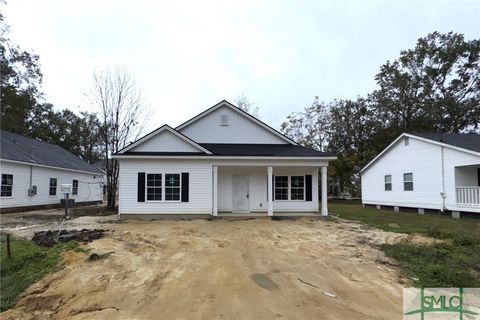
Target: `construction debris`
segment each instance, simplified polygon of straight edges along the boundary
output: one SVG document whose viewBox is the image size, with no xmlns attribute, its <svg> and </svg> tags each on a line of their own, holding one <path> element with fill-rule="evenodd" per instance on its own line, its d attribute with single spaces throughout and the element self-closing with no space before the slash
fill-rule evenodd
<svg viewBox="0 0 480 320">
<path fill-rule="evenodd" d="M 89 229 L 84 229 L 80 230 L 58 230 L 60 231 L 52 230 L 36 232 L 31 240 L 38 246 L 45 247 L 51 247 L 60 242 L 61 243 L 72 241 L 89 242 L 98 239 L 103 238 L 106 234 L 106 230 L 96 229 L 91 230 Z"/>
</svg>

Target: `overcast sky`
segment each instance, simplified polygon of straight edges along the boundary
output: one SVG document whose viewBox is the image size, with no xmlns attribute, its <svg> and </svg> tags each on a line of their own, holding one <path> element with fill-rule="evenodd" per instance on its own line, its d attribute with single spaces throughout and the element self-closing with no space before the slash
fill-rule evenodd
<svg viewBox="0 0 480 320">
<path fill-rule="evenodd" d="M 436 30 L 442 32 L 454 31 L 465 34 L 467 39 L 480 38 L 480 1 L 379 2 L 291 1 L 163 1 L 88 1 L 8 0 L 7 6 L 3 6 L 7 22 L 11 27 L 11 39 L 25 49 L 31 49 L 39 54 L 44 77 L 43 88 L 47 100 L 59 108 L 68 108 L 76 111 L 93 109 L 85 95 L 91 87 L 93 70 L 119 65 L 128 67 L 144 90 L 146 98 L 154 110 L 147 129 L 151 130 L 165 123 L 175 126 L 223 99 L 231 101 L 242 92 L 259 107 L 261 119 L 277 128 L 289 113 L 310 105 L 316 95 L 327 102 L 335 98 L 352 98 L 369 93 L 376 87 L 374 77 L 382 63 L 397 58 L 401 50 L 414 47 L 416 39 Z"/>
</svg>

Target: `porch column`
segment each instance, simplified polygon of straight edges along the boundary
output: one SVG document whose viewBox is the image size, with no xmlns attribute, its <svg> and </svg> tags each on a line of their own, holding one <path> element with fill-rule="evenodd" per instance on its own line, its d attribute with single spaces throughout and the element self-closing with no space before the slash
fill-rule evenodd
<svg viewBox="0 0 480 320">
<path fill-rule="evenodd" d="M 218 214 L 218 168 L 217 166 L 213 166 L 212 168 L 213 172 L 213 179 L 212 183 L 213 187 L 212 194 L 213 192 L 212 199 L 212 212 L 213 216 L 217 216 Z"/>
<path fill-rule="evenodd" d="M 267 178 L 268 184 L 267 182 L 268 188 L 267 187 L 268 210 L 268 214 L 269 216 L 273 216 L 273 167 L 271 166 L 269 166 L 267 170 L 268 174 L 268 180 Z"/>
<path fill-rule="evenodd" d="M 323 166 L 325 167 L 321 167 L 321 215 L 324 216 L 328 216 L 327 199 L 327 168 L 329 167 Z"/>
</svg>

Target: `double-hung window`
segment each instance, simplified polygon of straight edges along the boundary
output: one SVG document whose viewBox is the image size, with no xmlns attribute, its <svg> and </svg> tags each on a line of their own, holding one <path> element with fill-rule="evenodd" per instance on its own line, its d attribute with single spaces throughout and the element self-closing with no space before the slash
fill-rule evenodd
<svg viewBox="0 0 480 320">
<path fill-rule="evenodd" d="M 49 195 L 51 196 L 55 196 L 57 192 L 57 178 L 50 178 L 49 191 Z"/>
<path fill-rule="evenodd" d="M 384 178 L 384 185 L 385 191 L 392 191 L 392 176 L 390 175 L 385 175 Z"/>
<path fill-rule="evenodd" d="M 72 187 L 72 195 L 78 195 L 78 180 L 73 180 Z"/>
<path fill-rule="evenodd" d="M 177 173 L 148 173 L 146 176 L 146 187 L 147 201 L 181 201 L 181 175 Z"/>
<path fill-rule="evenodd" d="M 404 183 L 404 191 L 413 191 L 413 173 L 404 173 L 403 177 Z"/>
<path fill-rule="evenodd" d="M 2 174 L 1 179 L 1 197 L 11 197 L 12 195 L 13 179 L 13 175 L 11 174 Z"/>
<path fill-rule="evenodd" d="M 275 176 L 275 200 L 288 200 L 288 184 L 289 186 L 288 180 L 288 176 Z"/>
<path fill-rule="evenodd" d="M 162 199 L 162 174 L 147 174 L 147 200 L 150 201 L 161 201 Z"/>
<path fill-rule="evenodd" d="M 168 201 L 179 201 L 180 199 L 180 174 L 165 174 L 165 200 Z"/>
<path fill-rule="evenodd" d="M 303 176 L 291 176 L 291 181 L 290 194 L 291 192 L 290 199 L 293 200 L 304 200 L 305 186 L 305 177 Z"/>
</svg>

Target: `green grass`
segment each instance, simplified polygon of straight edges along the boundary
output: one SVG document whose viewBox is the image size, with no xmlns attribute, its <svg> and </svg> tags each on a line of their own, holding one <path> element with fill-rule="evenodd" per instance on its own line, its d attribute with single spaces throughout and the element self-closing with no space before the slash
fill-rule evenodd
<svg viewBox="0 0 480 320">
<path fill-rule="evenodd" d="M 340 201 L 329 203 L 329 210 L 332 214 L 344 219 L 353 220 L 357 220 L 365 224 L 387 231 L 411 234 L 421 234 L 439 239 L 452 239 L 463 235 L 480 239 L 480 219 L 470 219 L 466 218 L 458 219 L 454 219 L 448 216 L 444 216 L 437 214 L 430 214 L 420 215 L 416 213 L 396 212 L 388 210 L 380 210 L 373 208 L 363 208 L 359 202 L 353 201 Z"/>
<path fill-rule="evenodd" d="M 389 245 L 384 245 L 382 248 L 388 256 L 397 260 L 405 273 L 412 281 L 415 286 L 434 287 L 480 287 L 480 219 L 453 219 L 447 216 L 433 215 L 420 215 L 413 213 L 396 212 L 369 208 L 363 208 L 359 202 L 340 201 L 329 204 L 332 215 L 351 220 L 356 220 L 368 225 L 387 231 L 410 234 L 420 234 L 439 239 L 445 239 L 445 242 L 431 245 L 417 245 L 410 243 L 400 243 Z"/>
<path fill-rule="evenodd" d="M 1 279 L 0 294 L 0 311 L 3 311 L 11 307 L 16 303 L 18 295 L 22 293 L 29 286 L 40 279 L 50 271 L 61 267 L 60 258 L 60 252 L 70 250 L 81 250 L 78 246 L 77 242 L 60 243 L 51 248 L 42 248 L 37 246 L 30 241 L 11 238 L 11 248 L 12 258 L 8 260 L 6 249 L 6 234 L 0 235 L 0 275 Z"/>
</svg>

